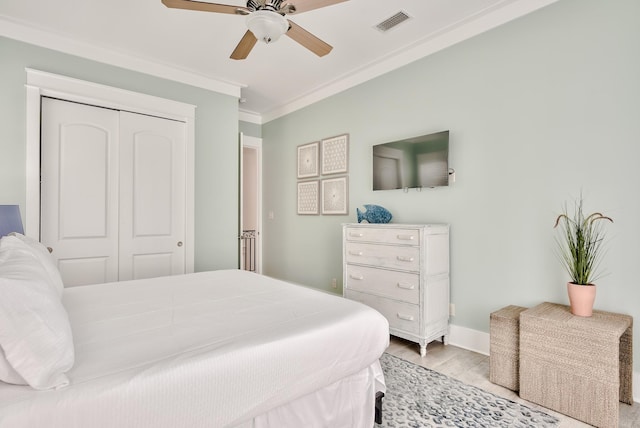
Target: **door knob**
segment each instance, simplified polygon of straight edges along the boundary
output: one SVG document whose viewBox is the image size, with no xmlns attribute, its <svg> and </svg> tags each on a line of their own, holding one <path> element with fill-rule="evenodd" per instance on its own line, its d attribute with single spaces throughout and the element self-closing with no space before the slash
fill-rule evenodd
<svg viewBox="0 0 640 428">
<path fill-rule="evenodd" d="M 177 245 L 178 247 L 182 247 L 183 246 L 183 242 L 182 241 L 178 241 Z"/>
</svg>

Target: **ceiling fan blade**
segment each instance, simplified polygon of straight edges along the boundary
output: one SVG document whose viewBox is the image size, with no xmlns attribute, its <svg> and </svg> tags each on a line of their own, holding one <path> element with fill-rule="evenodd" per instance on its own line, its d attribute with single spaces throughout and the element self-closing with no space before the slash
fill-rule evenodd
<svg viewBox="0 0 640 428">
<path fill-rule="evenodd" d="M 286 34 L 288 36 L 317 55 L 321 57 L 329 53 L 333 49 L 332 46 L 323 41 L 306 30 L 289 20 L 288 21 L 290 27 Z"/>
<path fill-rule="evenodd" d="M 246 59 L 248 55 L 256 44 L 257 39 L 251 31 L 247 30 L 246 32 L 232 53 L 230 57 L 231 59 L 238 60 Z"/>
<path fill-rule="evenodd" d="M 343 2 L 344 2 L 349 0 L 290 0 L 286 1 L 284 7 L 286 7 L 286 4 L 290 4 L 294 6 L 296 12 L 289 12 L 293 14 L 297 14 L 324 7 Z"/>
<path fill-rule="evenodd" d="M 211 3 L 189 0 L 162 0 L 162 3 L 167 7 L 172 8 L 202 11 L 231 14 L 248 14 L 250 11 L 243 7 L 221 4 Z"/>
</svg>

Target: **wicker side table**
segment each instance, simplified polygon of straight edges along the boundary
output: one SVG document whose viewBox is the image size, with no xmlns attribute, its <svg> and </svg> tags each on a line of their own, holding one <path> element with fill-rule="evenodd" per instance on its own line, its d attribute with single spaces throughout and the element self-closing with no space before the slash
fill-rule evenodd
<svg viewBox="0 0 640 428">
<path fill-rule="evenodd" d="M 520 397 L 595 426 L 604 427 L 618 427 L 619 400 L 632 405 L 632 326 L 633 320 L 631 316 L 594 310 L 593 317 L 578 317 L 571 314 L 567 306 L 545 302 L 520 314 Z"/>
<path fill-rule="evenodd" d="M 520 313 L 528 308 L 511 305 L 490 314 L 490 381 L 515 391 L 519 391 L 519 323 Z"/>
</svg>

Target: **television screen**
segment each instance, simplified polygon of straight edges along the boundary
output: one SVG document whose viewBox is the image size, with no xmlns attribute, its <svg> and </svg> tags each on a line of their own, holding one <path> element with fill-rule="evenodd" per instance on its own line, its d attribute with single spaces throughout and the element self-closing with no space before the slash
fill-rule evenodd
<svg viewBox="0 0 640 428">
<path fill-rule="evenodd" d="M 373 190 L 385 190 L 424 187 L 431 187 L 448 186 L 449 182 L 448 152 L 449 142 L 449 131 L 440 132 L 377 145 L 373 145 Z"/>
</svg>

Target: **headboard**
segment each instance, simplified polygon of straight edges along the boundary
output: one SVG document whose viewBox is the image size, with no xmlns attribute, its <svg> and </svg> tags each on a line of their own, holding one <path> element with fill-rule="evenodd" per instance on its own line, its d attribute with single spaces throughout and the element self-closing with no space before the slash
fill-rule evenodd
<svg viewBox="0 0 640 428">
<path fill-rule="evenodd" d="M 24 231 L 19 208 L 19 205 L 0 205 L 0 237 L 8 234 L 13 232 L 17 232 L 24 235 Z"/>
</svg>

